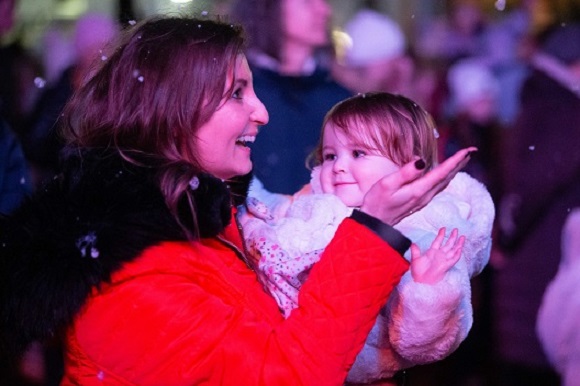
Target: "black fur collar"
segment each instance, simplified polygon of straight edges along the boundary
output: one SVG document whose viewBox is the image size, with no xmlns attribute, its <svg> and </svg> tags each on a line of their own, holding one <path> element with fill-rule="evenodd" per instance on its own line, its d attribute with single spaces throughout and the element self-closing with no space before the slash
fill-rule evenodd
<svg viewBox="0 0 580 386">
<path fill-rule="evenodd" d="M 186 240 L 185 233 L 170 213 L 155 183 L 156 169 L 135 166 L 108 152 L 92 151 L 80 156 L 68 156 L 63 174 L 51 182 L 23 205 L 12 216 L 0 220 L 0 335 L 0 350 L 18 351 L 32 341 L 49 338 L 58 333 L 71 322 L 93 287 L 110 279 L 111 274 L 123 264 L 135 258 L 147 247 L 168 240 Z M 221 180 L 205 175 L 200 175 L 200 185 L 194 192 L 200 234 L 204 237 L 215 236 L 229 223 L 231 214 L 231 201 L 229 189 Z M 235 186 L 237 198 L 244 199 L 250 178 L 242 178 Z"/>
</svg>

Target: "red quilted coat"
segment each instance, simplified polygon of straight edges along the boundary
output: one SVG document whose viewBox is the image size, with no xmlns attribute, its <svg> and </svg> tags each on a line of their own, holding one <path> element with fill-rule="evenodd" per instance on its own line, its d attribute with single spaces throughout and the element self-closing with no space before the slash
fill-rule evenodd
<svg viewBox="0 0 580 386">
<path fill-rule="evenodd" d="M 300 306 L 287 321 L 281 315 L 274 300 L 262 290 L 254 274 L 238 256 L 241 241 L 235 226 L 229 226 L 222 237 L 207 239 L 195 244 L 169 242 L 146 250 L 140 257 L 115 274 L 112 283 L 90 297 L 85 307 L 68 333 L 67 344 L 65 385 L 341 385 L 354 358 L 361 348 L 379 310 L 409 265 L 398 253 L 368 229 L 351 219 L 346 219 L 301 291 Z"/>
<path fill-rule="evenodd" d="M 380 309 L 409 265 L 399 253 L 407 248 L 409 241 L 392 228 L 373 223 L 373 219 L 358 212 L 343 222 L 301 291 L 300 307 L 284 320 L 274 300 L 259 284 L 255 273 L 245 264 L 241 238 L 232 216 L 232 197 L 239 197 L 237 183 L 200 174 L 200 186 L 192 192 L 196 210 L 196 225 L 188 224 L 189 208 L 177 214 L 188 229 L 199 231 L 200 241 L 190 242 L 166 204 L 156 182 L 156 169 L 132 164 L 106 149 L 94 149 L 80 154 L 74 152 L 66 159 L 64 171 L 10 217 L 0 217 L 0 364 L 33 342 L 63 336 L 65 351 L 64 385 L 138 385 L 142 386 L 205 385 L 341 385 Z M 371 229 L 386 237 L 390 245 Z"/>
</svg>

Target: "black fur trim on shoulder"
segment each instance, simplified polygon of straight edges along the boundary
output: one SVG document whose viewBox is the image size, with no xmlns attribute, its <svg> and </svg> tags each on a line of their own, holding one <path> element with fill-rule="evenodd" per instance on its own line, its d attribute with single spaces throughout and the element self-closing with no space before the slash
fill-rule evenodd
<svg viewBox="0 0 580 386">
<path fill-rule="evenodd" d="M 191 190 L 191 195 L 196 215 L 197 226 L 194 224 L 191 212 L 188 208 L 187 199 L 185 195 L 181 198 L 179 205 L 180 220 L 188 229 L 199 229 L 199 236 L 203 238 L 212 237 L 218 234 L 228 225 L 231 220 L 231 200 L 229 191 L 227 185 L 220 180 L 207 174 L 203 173 L 197 175 L 198 183 L 196 188 Z"/>
<path fill-rule="evenodd" d="M 253 171 L 245 175 L 235 177 L 227 182 L 230 188 L 233 204 L 237 206 L 244 204 L 249 192 L 250 183 L 251 183 L 253 175 Z"/>
<path fill-rule="evenodd" d="M 10 216 L 0 220 L 0 351 L 18 353 L 32 341 L 49 339 L 70 324 L 92 290 L 110 279 L 111 275 L 125 263 L 135 259 L 147 247 L 169 240 L 187 240 L 185 233 L 170 212 L 156 183 L 156 169 L 136 166 L 103 151 L 68 157 L 63 174 L 41 189 Z M 208 176 L 203 182 L 205 187 L 194 194 L 199 225 L 203 236 L 210 237 L 221 231 L 230 220 L 231 212 L 228 188 L 219 180 Z"/>
</svg>

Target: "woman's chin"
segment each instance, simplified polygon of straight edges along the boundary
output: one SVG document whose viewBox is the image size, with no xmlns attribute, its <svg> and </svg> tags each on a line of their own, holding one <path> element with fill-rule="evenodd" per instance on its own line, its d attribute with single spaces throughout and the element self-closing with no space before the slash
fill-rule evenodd
<svg viewBox="0 0 580 386">
<path fill-rule="evenodd" d="M 241 167 L 241 165 L 234 171 L 232 173 L 230 177 L 223 179 L 230 179 L 236 177 L 245 175 L 251 172 L 253 166 L 250 161 L 249 165 L 245 166 L 246 167 Z"/>
</svg>

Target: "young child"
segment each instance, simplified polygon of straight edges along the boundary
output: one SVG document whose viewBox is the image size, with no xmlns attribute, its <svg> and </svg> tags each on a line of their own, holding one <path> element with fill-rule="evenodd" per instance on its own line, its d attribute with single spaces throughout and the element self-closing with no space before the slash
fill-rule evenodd
<svg viewBox="0 0 580 386">
<path fill-rule="evenodd" d="M 276 299 L 284 315 L 300 311 L 299 289 L 341 220 L 362 204 L 363 196 L 377 181 L 414 159 L 427 172 L 435 165 L 437 157 L 436 139 L 438 135 L 430 115 L 414 102 L 402 96 L 385 93 L 358 94 L 335 105 L 326 116 L 319 145 L 312 155 L 314 167 L 310 184 L 292 197 L 265 192 L 259 181 L 254 180 L 246 207 L 241 209 L 238 218 L 244 230 L 246 244 L 250 257 L 264 285 Z M 364 383 L 391 378 L 398 370 L 441 359 L 453 352 L 466 337 L 473 322 L 471 302 L 470 278 L 482 271 L 489 258 L 494 208 L 490 195 L 483 185 L 465 173 L 458 173 L 446 189 L 434 197 L 427 206 L 403 219 L 395 227 L 414 242 L 410 251 L 411 269 L 403 278 L 379 316 L 374 327 L 347 378 L 349 382 Z M 447 229 L 451 229 L 448 240 L 443 242 Z"/>
</svg>

